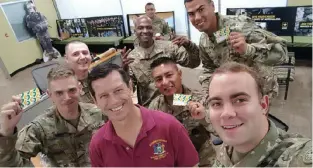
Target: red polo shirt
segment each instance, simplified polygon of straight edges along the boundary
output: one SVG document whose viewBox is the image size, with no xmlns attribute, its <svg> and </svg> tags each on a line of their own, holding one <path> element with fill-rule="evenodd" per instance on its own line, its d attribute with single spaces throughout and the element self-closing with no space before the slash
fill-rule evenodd
<svg viewBox="0 0 313 168">
<path fill-rule="evenodd" d="M 163 112 L 147 109 L 143 107 L 140 107 L 141 114 L 143 122 L 142 127 L 138 135 L 134 148 L 131 147 L 127 144 L 116 134 L 111 121 L 107 122 L 104 126 L 102 126 L 92 138 L 89 148 L 91 163 L 92 167 L 188 167 L 195 166 L 199 161 L 198 154 L 192 143 L 186 130 L 182 124 L 172 116 Z"/>
</svg>

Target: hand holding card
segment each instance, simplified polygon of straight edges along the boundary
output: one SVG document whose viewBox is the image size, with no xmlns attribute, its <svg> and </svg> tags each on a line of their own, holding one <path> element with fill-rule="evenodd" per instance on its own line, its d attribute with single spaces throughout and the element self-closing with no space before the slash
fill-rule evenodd
<svg viewBox="0 0 313 168">
<path fill-rule="evenodd" d="M 194 102 L 190 101 L 188 104 L 188 107 L 192 117 L 195 119 L 196 119 L 200 120 L 205 118 L 206 114 L 204 106 L 200 103 L 198 102 Z"/>
<path fill-rule="evenodd" d="M 186 106 L 191 99 L 193 97 L 190 95 L 178 94 L 174 94 L 173 101 L 173 105 L 180 106 Z"/>
</svg>

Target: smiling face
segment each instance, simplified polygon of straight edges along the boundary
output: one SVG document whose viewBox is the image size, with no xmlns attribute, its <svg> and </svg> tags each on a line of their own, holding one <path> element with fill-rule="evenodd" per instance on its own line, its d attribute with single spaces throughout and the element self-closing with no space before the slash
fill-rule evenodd
<svg viewBox="0 0 313 168">
<path fill-rule="evenodd" d="M 204 32 L 209 34 L 213 33 L 214 29 L 216 29 L 216 20 L 215 9 L 213 1 L 209 2 L 207 1 L 209 0 L 193 0 L 189 2 L 184 3 L 188 14 L 189 19 L 193 26 L 201 32 Z"/>
<path fill-rule="evenodd" d="M 100 78 L 94 81 L 93 80 L 91 85 L 95 93 L 95 101 L 97 105 L 108 117 L 111 121 L 124 121 L 128 115 L 129 109 L 133 108 L 132 95 L 132 89 L 131 84 L 129 88 L 123 80 L 119 72 L 117 71 L 113 71 L 105 77 L 104 78 Z"/>
<path fill-rule="evenodd" d="M 66 61 L 70 68 L 74 70 L 76 75 L 79 77 L 77 78 L 86 78 L 88 74 L 88 69 L 91 63 L 91 57 L 88 46 L 85 44 L 80 42 L 76 42 L 68 45 L 66 49 L 66 56 L 65 54 Z M 78 79 L 81 80 L 83 79 Z"/>
<path fill-rule="evenodd" d="M 136 22 L 135 31 L 136 35 L 140 42 L 146 42 L 153 41 L 153 31 L 152 22 L 149 18 L 142 16 L 138 18 L 137 18 Z"/>
<path fill-rule="evenodd" d="M 146 15 L 150 18 L 153 19 L 155 15 L 155 9 L 154 5 L 146 5 L 145 8 Z"/>
<path fill-rule="evenodd" d="M 48 90 L 48 94 L 51 99 L 56 106 L 59 112 L 63 118 L 68 119 L 75 119 L 76 117 L 77 116 L 72 116 L 71 111 L 73 111 L 73 109 L 77 109 L 79 100 L 80 93 L 79 95 L 79 90 L 81 90 L 81 86 L 79 84 L 75 76 L 70 76 L 68 77 L 64 77 L 53 80 L 50 81 Z"/>
<path fill-rule="evenodd" d="M 175 94 L 176 93 L 181 93 L 182 91 L 182 73 L 175 64 L 162 64 L 152 69 L 152 75 L 154 79 L 156 88 L 158 88 L 161 93 L 162 94 L 166 96 L 171 96 Z"/>
<path fill-rule="evenodd" d="M 258 91 L 256 82 L 250 74 L 246 72 L 236 72 L 238 73 L 228 72 L 214 75 L 209 87 L 209 99 L 210 119 L 214 128 L 225 143 L 232 146 L 242 146 L 255 143 L 262 139 L 262 130 L 266 129 L 268 123 L 266 114 L 268 107 L 268 96 L 261 97 Z"/>
</svg>

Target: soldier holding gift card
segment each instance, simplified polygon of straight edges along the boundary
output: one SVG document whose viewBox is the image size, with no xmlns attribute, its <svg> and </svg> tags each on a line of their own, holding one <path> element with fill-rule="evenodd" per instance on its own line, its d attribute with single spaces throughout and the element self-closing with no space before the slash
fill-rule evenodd
<svg viewBox="0 0 313 168">
<path fill-rule="evenodd" d="M 273 72 L 273 65 L 281 63 L 287 60 L 287 48 L 285 40 L 269 32 L 259 28 L 252 19 L 242 15 L 240 16 L 224 16 L 214 12 L 215 10 L 214 4 L 212 0 L 186 0 L 184 1 L 188 14 L 188 16 L 191 22 L 200 32 L 205 32 L 201 35 L 199 44 L 200 52 L 200 57 L 203 63 L 204 71 L 200 78 L 200 82 L 206 93 L 208 90 L 208 81 L 213 71 L 225 62 L 234 61 L 248 65 L 248 66 L 257 68 L 257 69 L 264 74 L 262 76 L 266 79 L 265 92 L 271 97 L 275 97 L 278 92 L 278 86 L 277 79 Z"/>
<path fill-rule="evenodd" d="M 185 127 L 188 131 L 190 137 L 195 147 L 199 153 L 200 161 L 199 166 L 212 166 L 215 156 L 215 152 L 210 142 L 210 133 L 214 132 L 210 124 L 203 119 L 202 120 L 198 120 L 195 113 L 198 111 L 204 111 L 204 108 L 202 104 L 198 103 L 201 99 L 197 97 L 198 93 L 191 90 L 182 84 L 182 72 L 178 68 L 174 60 L 170 58 L 166 57 L 161 57 L 152 62 L 151 66 L 152 74 L 155 82 L 155 86 L 157 87 L 161 94 L 157 98 L 153 99 L 149 106 L 150 109 L 159 110 L 171 114 L 177 118 Z"/>
</svg>

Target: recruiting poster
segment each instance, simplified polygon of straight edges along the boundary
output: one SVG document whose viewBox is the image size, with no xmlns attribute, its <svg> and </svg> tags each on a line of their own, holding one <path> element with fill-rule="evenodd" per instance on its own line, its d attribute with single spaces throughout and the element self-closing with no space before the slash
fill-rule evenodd
<svg viewBox="0 0 313 168">
<path fill-rule="evenodd" d="M 108 16 L 98 17 L 86 18 L 86 22 L 88 30 L 90 37 L 99 37 L 118 36 L 125 36 L 124 24 L 122 15 L 117 15 L 119 16 Z"/>
<path fill-rule="evenodd" d="M 86 22 L 84 18 L 80 18 L 76 19 L 71 19 L 57 20 L 57 24 L 59 35 L 62 39 L 70 37 L 89 37 L 89 34 L 87 29 Z M 65 38 L 62 38 L 63 37 Z"/>
<path fill-rule="evenodd" d="M 245 15 L 251 18 L 262 28 L 281 36 L 289 36 L 293 35 L 295 24 L 295 18 L 296 8 L 292 7 L 271 7 L 267 8 L 228 8 L 227 11 L 227 15 Z"/>
<path fill-rule="evenodd" d="M 170 12 L 157 12 L 156 14 L 159 18 L 164 19 L 164 20 L 168 25 L 171 29 L 171 30 L 175 31 L 175 23 L 174 12 L 172 11 Z M 128 25 L 129 35 L 133 35 L 134 33 L 134 27 L 135 29 L 134 23 L 135 19 L 140 16 L 145 15 L 144 13 L 139 13 L 141 14 L 128 14 L 127 17 Z"/>
<path fill-rule="evenodd" d="M 309 7 L 297 7 L 297 9 L 295 25 L 294 32 L 295 30 L 295 36 L 312 36 L 312 6 L 307 6 Z"/>
</svg>

